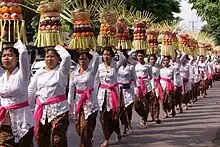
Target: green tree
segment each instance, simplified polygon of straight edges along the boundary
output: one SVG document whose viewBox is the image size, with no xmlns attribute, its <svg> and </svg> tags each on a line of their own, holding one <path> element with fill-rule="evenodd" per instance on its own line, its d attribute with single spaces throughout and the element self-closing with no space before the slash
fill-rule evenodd
<svg viewBox="0 0 220 147">
<path fill-rule="evenodd" d="M 216 39 L 216 42 L 219 46 L 220 42 L 220 1 L 212 0 L 189 0 L 190 3 L 193 4 L 192 10 L 193 9 L 197 10 L 198 15 L 202 17 L 202 19 L 206 21 L 207 23 L 208 24 L 204 26 L 202 30 L 205 31 L 206 31 L 213 35 Z"/>
<path fill-rule="evenodd" d="M 176 13 L 180 13 L 180 4 L 178 0 L 128 0 L 128 7 L 132 7 L 131 6 L 138 8 L 136 9 L 141 11 L 146 10 L 156 15 L 157 17 L 157 22 L 164 21 L 164 20 L 171 21 L 175 20 L 175 18 L 173 14 L 173 12 Z"/>
</svg>

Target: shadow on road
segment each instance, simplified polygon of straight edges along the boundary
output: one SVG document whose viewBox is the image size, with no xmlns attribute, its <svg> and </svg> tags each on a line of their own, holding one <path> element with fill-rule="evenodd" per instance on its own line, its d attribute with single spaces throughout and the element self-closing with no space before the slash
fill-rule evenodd
<svg viewBox="0 0 220 147">
<path fill-rule="evenodd" d="M 220 85 L 220 82 L 215 82 L 213 87 L 208 92 L 208 97 L 200 99 L 196 104 L 193 104 L 193 107 L 186 110 L 181 114 L 177 114 L 177 116 L 173 118 L 169 118 L 162 121 L 162 124 L 149 123 L 148 128 L 144 129 L 139 129 L 139 121 L 140 119 L 134 111 L 132 126 L 134 130 L 130 136 L 123 138 L 120 144 L 116 144 L 115 139 L 115 135 L 113 135 L 110 141 L 111 145 L 117 147 L 179 147 L 205 147 L 220 146 L 220 128 L 219 130 L 220 122 L 220 93 L 219 89 Z M 74 125 L 72 121 L 69 129 L 68 134 L 69 147 L 78 147 L 80 139 L 75 132 Z M 103 136 L 101 128 L 99 121 L 99 118 L 97 118 L 98 123 L 94 135 L 95 143 L 94 147 L 99 147 L 103 140 Z"/>
</svg>

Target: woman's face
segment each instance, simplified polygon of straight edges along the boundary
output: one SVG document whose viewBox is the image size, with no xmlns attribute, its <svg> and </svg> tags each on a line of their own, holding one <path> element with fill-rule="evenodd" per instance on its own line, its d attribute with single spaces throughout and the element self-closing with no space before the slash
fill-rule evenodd
<svg viewBox="0 0 220 147">
<path fill-rule="evenodd" d="M 2 66 L 7 70 L 11 70 L 13 71 L 16 67 L 18 63 L 18 58 L 12 48 L 7 48 L 9 49 L 4 49 L 2 53 L 2 60 L 1 58 L 2 62 Z"/>
<path fill-rule="evenodd" d="M 104 62 L 111 62 L 112 58 L 111 52 L 106 50 L 103 52 L 103 56 Z"/>
<path fill-rule="evenodd" d="M 82 67 L 83 66 L 84 67 L 89 65 L 89 58 L 85 55 L 87 54 L 81 54 L 79 57 L 78 61 L 80 66 Z"/>
<path fill-rule="evenodd" d="M 149 61 L 151 65 L 155 65 L 156 60 L 155 59 L 152 55 L 149 60 Z"/>
<path fill-rule="evenodd" d="M 200 56 L 199 60 L 202 62 L 204 62 L 204 57 L 202 56 Z"/>
<path fill-rule="evenodd" d="M 45 55 L 45 62 L 48 68 L 50 69 L 54 69 L 58 64 L 60 60 L 59 55 L 58 57 L 55 50 L 49 50 L 51 51 L 47 51 Z"/>
<path fill-rule="evenodd" d="M 164 67 L 165 66 L 169 66 L 170 60 L 169 58 L 165 57 L 163 60 Z"/>
<path fill-rule="evenodd" d="M 177 54 L 176 54 L 172 56 L 172 61 L 175 62 L 176 62 L 177 56 Z"/>
<path fill-rule="evenodd" d="M 144 54 L 140 53 L 137 54 L 137 59 L 139 62 L 143 62 L 144 60 Z"/>
</svg>

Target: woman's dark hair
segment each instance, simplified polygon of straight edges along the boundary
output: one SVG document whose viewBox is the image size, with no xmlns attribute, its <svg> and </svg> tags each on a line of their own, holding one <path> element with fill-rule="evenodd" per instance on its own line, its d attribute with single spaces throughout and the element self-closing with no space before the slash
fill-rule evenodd
<svg viewBox="0 0 220 147">
<path fill-rule="evenodd" d="M 190 59 L 188 55 L 186 55 L 185 58 L 186 60 L 190 60 Z"/>
<path fill-rule="evenodd" d="M 115 55 L 115 54 L 112 48 L 113 47 L 104 47 L 103 50 L 102 54 L 104 54 L 104 51 L 109 51 L 111 55 L 112 59 Z"/>
<path fill-rule="evenodd" d="M 202 57 L 205 58 L 203 57 L 205 56 L 201 55 L 198 57 Z"/>
<path fill-rule="evenodd" d="M 151 54 L 150 56 L 149 54 L 148 61 L 149 62 L 150 62 L 150 58 L 153 57 L 156 61 L 157 59 L 157 58 L 155 54 Z"/>
<path fill-rule="evenodd" d="M 3 51 L 8 49 L 12 49 L 12 50 L 15 54 L 17 58 L 19 58 L 19 54 L 18 50 L 13 47 L 15 43 L 11 42 L 3 42 L 2 47 L 2 54 L 3 52 Z"/>
<path fill-rule="evenodd" d="M 168 56 L 164 56 L 164 58 L 169 58 L 167 59 L 171 60 L 171 56 L 169 54 Z"/>
<path fill-rule="evenodd" d="M 4 50 L 6 50 L 11 49 L 15 54 L 17 58 L 19 58 L 19 54 L 18 50 L 12 47 L 7 47 L 9 48 L 3 48 L 2 51 L 3 54 Z"/>
<path fill-rule="evenodd" d="M 144 54 L 142 55 L 146 56 L 145 50 L 138 50 L 136 51 L 137 55 L 140 54 Z"/>
<path fill-rule="evenodd" d="M 51 47 L 44 47 L 45 54 L 50 51 L 54 51 L 57 56 L 60 57 L 60 56 L 54 48 L 56 47 L 52 46 L 49 46 Z"/>
<path fill-rule="evenodd" d="M 79 60 L 80 56 L 85 55 L 86 55 L 86 57 L 90 60 L 92 60 L 93 56 L 88 52 L 80 52 L 78 56 L 78 60 Z"/>
<path fill-rule="evenodd" d="M 13 47 L 14 43 L 10 42 L 4 42 L 3 45 L 1 57 L 3 53 L 5 50 L 11 49 L 11 50 L 15 55 L 17 58 L 18 60 L 19 58 L 19 54 L 18 50 Z M 20 68 L 19 67 L 19 63 L 18 61 L 16 67 Z M 4 46 L 5 46 L 5 47 L 4 48 Z M 2 63 L 1 62 L 1 64 L 2 64 Z M 3 68 L 4 68 L 4 67 L 3 66 Z"/>
<path fill-rule="evenodd" d="M 128 53 L 126 52 L 128 51 L 122 51 L 124 56 L 125 56 L 126 59 L 130 58 L 129 57 Z"/>
</svg>

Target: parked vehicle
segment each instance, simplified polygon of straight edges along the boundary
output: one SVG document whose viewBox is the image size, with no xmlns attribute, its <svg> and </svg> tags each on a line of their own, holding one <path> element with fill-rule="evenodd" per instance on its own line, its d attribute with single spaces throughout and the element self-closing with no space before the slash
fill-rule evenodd
<svg viewBox="0 0 220 147">
<path fill-rule="evenodd" d="M 40 59 L 35 59 L 35 60 L 31 67 L 31 76 L 33 76 L 37 70 L 45 66 L 46 66 L 46 64 L 43 58 L 38 58 Z M 72 59 L 71 62 L 71 71 L 73 71 L 75 69 L 76 65 L 76 64 Z"/>
</svg>

